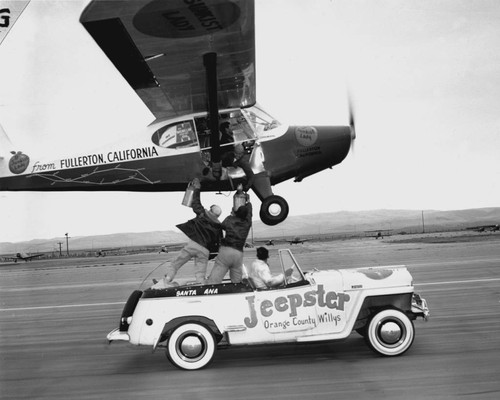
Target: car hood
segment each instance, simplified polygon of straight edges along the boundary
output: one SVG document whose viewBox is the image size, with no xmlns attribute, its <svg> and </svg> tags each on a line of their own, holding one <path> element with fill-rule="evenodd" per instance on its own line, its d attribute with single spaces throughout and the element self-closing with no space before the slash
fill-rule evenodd
<svg viewBox="0 0 500 400">
<path fill-rule="evenodd" d="M 315 280 L 316 284 L 334 279 L 342 279 L 344 290 L 368 289 L 373 288 L 409 287 L 410 289 L 413 285 L 413 278 L 405 266 L 401 265 L 397 266 L 383 266 L 349 269 L 330 270 L 309 272 L 307 275 Z"/>
</svg>

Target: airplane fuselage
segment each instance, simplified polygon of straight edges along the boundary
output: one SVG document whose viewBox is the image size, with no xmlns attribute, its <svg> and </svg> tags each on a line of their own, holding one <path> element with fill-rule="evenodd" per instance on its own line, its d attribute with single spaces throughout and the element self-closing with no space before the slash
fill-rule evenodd
<svg viewBox="0 0 500 400">
<path fill-rule="evenodd" d="M 203 190 L 232 190 L 244 177 L 243 171 L 231 170 L 217 180 L 209 173 L 204 173 L 209 165 L 210 146 L 203 145 L 204 136 L 196 126 L 200 113 L 177 119 L 155 122 L 144 133 L 107 147 L 72 155 L 62 154 L 59 158 L 47 160 L 34 154 L 27 154 L 17 151 L 2 166 L 2 177 L 0 181 L 0 190 L 61 191 L 119 190 L 124 191 L 183 191 L 189 181 L 196 177 L 201 178 Z M 248 130 L 244 138 L 255 142 L 252 158 L 252 168 L 255 174 L 265 172 L 273 185 L 294 178 L 297 182 L 310 175 L 340 163 L 348 153 L 351 142 L 351 134 L 348 126 L 290 126 L 280 125 L 275 128 L 260 132 L 255 129 Z M 253 128 L 252 124 L 245 122 L 246 129 Z M 158 140 L 154 140 L 160 135 L 164 136 Z M 221 115 L 229 114 L 224 110 Z M 186 140 L 181 139 L 184 133 Z M 240 113 L 239 119 L 245 114 Z M 169 128 L 174 132 L 168 133 Z"/>
<path fill-rule="evenodd" d="M 184 191 L 188 183 L 195 178 L 201 179 L 203 191 L 233 190 L 248 178 L 242 168 L 230 165 L 223 168 L 220 177 L 214 173 L 214 152 L 210 144 L 209 118 L 205 112 L 172 119 L 156 121 L 147 127 L 145 132 L 93 150 L 82 150 L 76 154 L 61 154 L 50 159 L 41 154 L 24 153 L 18 149 L 12 149 L 10 158 L 4 157 L 0 162 L 0 190 L 23 191 L 151 191 Z M 282 211 L 270 224 L 281 222 L 288 213 L 288 207 L 285 200 L 273 195 L 271 186 L 290 179 L 300 182 L 304 178 L 341 162 L 348 154 L 353 136 L 350 126 L 293 126 L 281 125 L 256 106 L 245 109 L 222 110 L 219 115 L 219 122 L 228 121 L 234 134 L 232 142 L 220 145 L 219 156 L 235 151 L 236 147 L 244 145 L 255 180 L 252 188 L 261 200 L 272 199 L 262 207 L 269 208 L 277 199 Z"/>
</svg>

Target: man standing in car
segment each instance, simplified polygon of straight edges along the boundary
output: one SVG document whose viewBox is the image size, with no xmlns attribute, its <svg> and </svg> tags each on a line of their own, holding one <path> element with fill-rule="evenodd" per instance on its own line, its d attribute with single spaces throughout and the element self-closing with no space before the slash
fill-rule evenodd
<svg viewBox="0 0 500 400">
<path fill-rule="evenodd" d="M 246 204 L 242 205 L 236 210 L 232 210 L 231 215 L 226 218 L 222 223 L 222 228 L 225 232 L 225 236 L 222 240 L 218 255 L 208 280 L 207 284 L 216 284 L 221 283 L 228 270 L 229 270 L 231 280 L 234 284 L 241 282 L 243 273 L 243 251 L 248 234 L 252 224 L 252 205 L 249 200 L 249 195 L 246 193 Z M 242 190 L 242 185 L 237 189 Z"/>
<path fill-rule="evenodd" d="M 152 288 L 159 289 L 172 286 L 172 282 L 178 270 L 187 262 L 192 258 L 194 259 L 196 284 L 205 284 L 208 259 L 209 261 L 210 252 L 217 251 L 222 235 L 222 229 L 221 224 L 218 218 L 221 213 L 221 208 L 217 205 L 212 205 L 207 211 L 202 205 L 200 201 L 200 192 L 201 186 L 199 180 L 195 178 L 192 182 L 194 189 L 193 199 L 191 207 L 196 214 L 196 217 L 184 223 L 176 226 L 189 238 L 189 242 L 185 245 L 176 258 L 167 269 L 167 272 L 164 279 L 154 284 Z"/>
</svg>

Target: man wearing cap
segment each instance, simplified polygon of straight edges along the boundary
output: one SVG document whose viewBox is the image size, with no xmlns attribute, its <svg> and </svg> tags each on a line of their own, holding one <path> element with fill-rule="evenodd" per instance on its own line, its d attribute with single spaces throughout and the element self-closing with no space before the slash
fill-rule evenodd
<svg viewBox="0 0 500 400">
<path fill-rule="evenodd" d="M 241 282 L 243 273 L 243 250 L 250 229 L 252 225 L 252 205 L 249 200 L 249 195 L 246 193 L 246 204 L 242 205 L 236 210 L 232 210 L 231 215 L 224 219 L 222 223 L 222 228 L 225 232 L 225 237 L 222 239 L 218 254 L 213 268 L 208 279 L 208 284 L 216 284 L 221 283 L 224 277 L 229 270 L 231 280 L 234 284 Z"/>
<path fill-rule="evenodd" d="M 193 198 L 191 207 L 196 214 L 196 217 L 184 223 L 176 226 L 189 238 L 189 242 L 185 245 L 176 258 L 167 269 L 167 272 L 164 279 L 154 284 L 151 288 L 158 289 L 173 286 L 172 282 L 178 270 L 187 262 L 192 258 L 194 258 L 196 282 L 200 284 L 205 283 L 207 265 L 211 251 L 217 251 L 222 235 L 222 229 L 221 224 L 218 218 L 221 213 L 221 208 L 217 205 L 212 205 L 208 210 L 203 207 L 200 201 L 200 190 L 201 186 L 199 181 L 196 177 L 192 182 L 194 190 Z"/>
</svg>

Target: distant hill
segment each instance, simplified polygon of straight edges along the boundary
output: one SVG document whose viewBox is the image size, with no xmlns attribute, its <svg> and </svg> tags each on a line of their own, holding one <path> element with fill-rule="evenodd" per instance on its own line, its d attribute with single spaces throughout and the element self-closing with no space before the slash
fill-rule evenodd
<svg viewBox="0 0 500 400">
<path fill-rule="evenodd" d="M 92 250 L 97 252 L 102 249 L 149 246 L 160 248 L 163 245 L 170 243 L 178 243 L 186 241 L 186 237 L 180 232 L 166 231 L 154 231 L 152 232 L 126 233 L 118 233 L 114 234 L 90 236 L 70 237 L 69 242 L 69 246 L 70 250 Z M 37 239 L 24 242 L 10 243 L 6 242 L 0 243 L 0 254 L 12 254 L 20 251 L 31 252 L 44 252 L 59 251 L 59 247 L 58 243 L 62 243 L 62 253 L 66 252 L 66 237 L 59 237 L 50 239 Z"/>
<path fill-rule="evenodd" d="M 448 211 L 424 210 L 422 219 L 422 210 L 397 210 L 347 211 L 296 216 L 288 217 L 286 221 L 276 226 L 272 227 L 265 225 L 259 220 L 254 220 L 253 227 L 253 238 L 275 238 L 346 233 L 355 233 L 362 234 L 366 231 L 379 230 L 392 230 L 396 233 L 404 232 L 409 233 L 419 233 L 425 228 L 426 232 L 446 230 L 461 230 L 472 226 L 492 224 L 500 224 L 500 207 Z M 96 251 L 108 248 L 149 246 L 158 248 L 165 244 L 173 244 L 185 242 L 187 238 L 179 231 L 156 231 L 139 233 L 121 233 L 70 238 L 70 250 L 92 250 Z M 59 250 L 58 242 L 62 243 L 63 253 L 66 248 L 66 237 L 60 237 L 49 239 L 38 239 L 24 242 L 10 243 L 0 243 L 0 254 L 12 254 L 20 251 L 31 252 L 47 252 Z"/>
<path fill-rule="evenodd" d="M 429 210 L 424 210 L 422 215 L 422 210 L 395 210 L 345 211 L 289 217 L 285 222 L 274 227 L 265 226 L 261 221 L 254 221 L 254 236 L 265 237 L 274 237 L 304 235 L 314 235 L 330 233 L 360 233 L 373 230 L 392 230 L 396 232 L 417 233 L 424 229 L 428 232 L 443 230 L 465 229 L 466 227 L 490 224 L 500 224 L 500 207 L 495 208 L 485 208 L 447 211 Z"/>
</svg>

